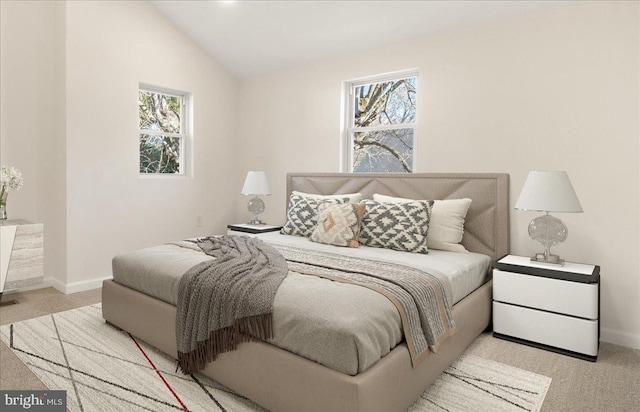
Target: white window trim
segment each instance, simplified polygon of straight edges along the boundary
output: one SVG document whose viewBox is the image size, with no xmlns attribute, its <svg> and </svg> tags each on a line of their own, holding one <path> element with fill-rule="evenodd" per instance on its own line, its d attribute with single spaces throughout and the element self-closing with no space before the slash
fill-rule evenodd
<svg viewBox="0 0 640 412">
<path fill-rule="evenodd" d="M 410 124 L 387 125 L 374 127 L 354 128 L 352 124 L 353 119 L 354 97 L 354 89 L 359 86 L 367 84 L 384 82 L 403 78 L 416 77 L 416 87 L 418 90 L 419 76 L 418 68 L 375 75 L 344 81 L 342 86 L 341 115 L 341 127 L 340 172 L 353 173 L 353 143 L 351 138 L 352 132 L 355 128 L 359 131 L 384 130 L 388 130 L 408 128 L 413 128 L 413 151 L 412 172 L 415 173 L 417 168 L 417 155 L 416 157 L 418 142 L 418 114 L 417 105 L 418 97 L 416 94 L 416 112 L 415 121 Z"/>
<path fill-rule="evenodd" d="M 138 176 L 141 178 L 182 178 L 191 177 L 193 168 L 192 167 L 193 160 L 192 151 L 192 137 L 190 131 L 190 126 L 192 122 L 191 109 L 193 101 L 190 93 L 173 89 L 156 86 L 144 83 L 139 83 L 138 91 L 144 91 L 178 97 L 181 99 L 182 108 L 181 111 L 181 130 L 184 132 L 179 134 L 159 131 L 153 131 L 138 129 L 138 151 L 137 155 L 138 161 Z M 141 134 L 146 134 L 170 137 L 180 137 L 180 173 L 140 173 L 140 163 L 139 140 Z"/>
</svg>

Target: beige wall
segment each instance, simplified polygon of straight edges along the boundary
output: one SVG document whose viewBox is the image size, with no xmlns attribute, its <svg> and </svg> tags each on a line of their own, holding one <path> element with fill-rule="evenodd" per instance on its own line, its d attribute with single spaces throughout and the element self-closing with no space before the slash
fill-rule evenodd
<svg viewBox="0 0 640 412">
<path fill-rule="evenodd" d="M 407 69 L 419 69 L 417 171 L 508 172 L 511 176 L 511 205 L 515 202 L 529 170 L 567 170 L 585 210 L 583 214 L 561 214 L 570 231 L 568 242 L 553 249 L 568 260 L 598 264 L 602 267 L 602 339 L 640 347 L 639 189 L 639 4 L 635 2 L 584 2 L 418 40 L 406 44 L 378 49 L 295 69 L 241 81 L 242 113 L 251 113 L 240 121 L 241 175 L 248 170 L 266 169 L 274 196 L 266 198 L 266 221 L 277 224 L 283 221 L 285 205 L 284 173 L 292 171 L 339 171 L 341 85 L 344 80 Z M 540 249 L 527 236 L 527 225 L 536 213 L 512 211 L 512 253 L 529 255 Z M 239 221 L 247 220 L 246 199 L 237 196 Z"/>
<path fill-rule="evenodd" d="M 8 218 L 24 218 L 45 224 L 45 276 L 57 278 L 58 282 L 66 283 L 65 196 L 65 182 L 64 87 L 64 3 L 48 2 L 10 2 L 2 1 L 0 8 L 0 163 L 13 165 L 22 172 L 25 183 L 21 190 L 10 192 L 8 202 Z"/>
<path fill-rule="evenodd" d="M 45 276 L 53 277 L 53 285 L 67 292 L 100 286 L 99 279 L 111 276 L 111 258 L 116 254 L 177 239 L 220 232 L 235 215 L 233 202 L 223 202 L 237 192 L 226 176 L 238 174 L 234 168 L 237 146 L 233 139 L 237 84 L 235 78 L 223 69 L 147 2 L 48 2 L 6 2 L 2 1 L 2 109 L 1 160 L 20 168 L 25 177 L 25 189 L 11 194 L 9 210 L 12 216 L 45 222 Z M 139 82 L 192 92 L 195 122 L 193 126 L 194 170 L 191 178 L 139 178 L 138 172 L 137 94 Z M 196 227 L 196 216 L 202 216 L 202 227 Z"/>
<path fill-rule="evenodd" d="M 68 287 L 89 278 L 111 276 L 111 257 L 120 253 L 173 240 L 220 231 L 234 212 L 229 202 L 220 201 L 236 191 L 224 177 L 232 170 L 235 151 L 232 122 L 236 104 L 236 81 L 147 2 L 67 2 L 67 185 Z M 194 170 L 191 178 L 140 178 L 138 174 L 138 137 L 137 96 L 139 82 L 191 92 L 193 102 Z M 202 216 L 203 228 L 196 227 L 196 216 Z"/>
</svg>

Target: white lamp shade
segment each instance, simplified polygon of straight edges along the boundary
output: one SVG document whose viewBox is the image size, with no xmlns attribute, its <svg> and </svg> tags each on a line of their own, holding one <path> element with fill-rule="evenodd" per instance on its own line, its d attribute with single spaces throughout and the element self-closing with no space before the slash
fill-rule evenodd
<svg viewBox="0 0 640 412">
<path fill-rule="evenodd" d="M 265 171 L 248 171 L 241 193 L 245 195 L 271 195 Z"/>
<path fill-rule="evenodd" d="M 528 176 L 521 193 L 515 205 L 516 209 L 531 211 L 558 212 L 584 212 L 566 171 L 531 171 Z"/>
</svg>

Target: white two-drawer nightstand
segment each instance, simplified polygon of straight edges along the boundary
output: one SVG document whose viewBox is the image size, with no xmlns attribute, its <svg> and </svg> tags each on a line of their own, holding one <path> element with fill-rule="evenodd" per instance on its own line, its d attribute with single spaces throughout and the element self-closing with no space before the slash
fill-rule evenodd
<svg viewBox="0 0 640 412">
<path fill-rule="evenodd" d="M 599 306 L 600 266 L 566 262 L 562 267 L 533 262 L 527 257 L 508 255 L 494 263 L 493 278 L 493 324 L 494 336 L 596 362 L 599 346 Z"/>
<path fill-rule="evenodd" d="M 231 224 L 227 226 L 227 235 L 250 236 L 254 236 L 265 233 L 279 231 L 283 226 L 262 225 L 242 224 Z"/>
</svg>

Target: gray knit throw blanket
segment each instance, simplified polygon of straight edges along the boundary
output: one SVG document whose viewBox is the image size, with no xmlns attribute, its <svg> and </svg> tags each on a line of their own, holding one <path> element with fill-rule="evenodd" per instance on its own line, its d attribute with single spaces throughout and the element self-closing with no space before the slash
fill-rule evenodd
<svg viewBox="0 0 640 412">
<path fill-rule="evenodd" d="M 176 336 L 179 366 L 186 375 L 203 369 L 208 362 L 215 360 L 218 354 L 235 350 L 239 344 L 256 338 L 264 340 L 271 339 L 273 334 L 272 315 L 272 305 L 277 290 L 288 271 L 287 263 L 281 254 L 272 247 L 255 238 L 240 236 L 204 237 L 197 241 L 198 246 L 207 254 L 216 258 L 196 265 L 184 274 L 179 282 L 176 322 Z"/>
</svg>

